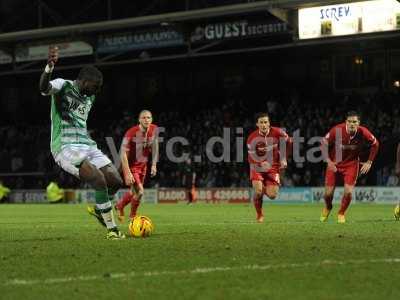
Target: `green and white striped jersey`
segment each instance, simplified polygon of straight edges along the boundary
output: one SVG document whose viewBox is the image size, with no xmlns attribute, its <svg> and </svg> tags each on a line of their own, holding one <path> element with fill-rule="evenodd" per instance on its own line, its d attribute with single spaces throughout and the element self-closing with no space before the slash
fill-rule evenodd
<svg viewBox="0 0 400 300">
<path fill-rule="evenodd" d="M 49 82 L 52 87 L 48 93 L 42 95 L 51 95 L 51 144 L 50 142 L 51 151 L 54 155 L 59 153 L 63 145 L 74 144 L 97 145 L 90 137 L 87 131 L 87 119 L 90 111 L 95 100 L 95 96 L 91 96 L 81 95 L 75 81 L 58 78 Z"/>
</svg>

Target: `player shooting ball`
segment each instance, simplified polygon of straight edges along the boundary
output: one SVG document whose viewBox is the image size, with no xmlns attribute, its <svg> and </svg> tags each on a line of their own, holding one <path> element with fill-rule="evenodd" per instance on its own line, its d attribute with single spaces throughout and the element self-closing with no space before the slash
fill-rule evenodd
<svg viewBox="0 0 400 300">
<path fill-rule="evenodd" d="M 89 135 L 87 129 L 87 120 L 90 111 L 95 102 L 96 96 L 100 90 L 103 83 L 103 74 L 93 66 L 86 66 L 81 69 L 76 80 L 67 80 L 59 78 L 50 81 L 55 64 L 58 60 L 58 47 L 50 47 L 48 62 L 40 78 L 40 92 L 45 96 L 51 96 L 51 152 L 56 162 L 62 169 L 78 178 L 95 189 L 95 197 L 96 205 L 88 208 L 88 212 L 98 220 L 107 230 L 106 239 L 122 239 L 126 237 L 116 226 L 113 215 L 111 200 L 116 192 L 122 185 L 122 180 L 118 172 L 108 157 L 99 150 L 96 143 Z"/>
<path fill-rule="evenodd" d="M 121 152 L 121 156 L 122 170 L 125 184 L 130 187 L 130 191 L 124 194 L 115 206 L 118 213 L 118 218 L 120 222 L 124 222 L 124 209 L 127 204 L 131 202 L 131 207 L 130 218 L 132 219 L 136 216 L 139 205 L 144 192 L 144 184 L 146 176 L 148 162 L 151 155 L 151 165 L 150 176 L 155 176 L 157 172 L 157 164 L 159 156 L 158 127 L 154 124 L 152 124 L 153 120 L 152 113 L 147 110 L 142 110 L 139 115 L 139 124 L 130 128 L 125 134 L 123 141 Z"/>
</svg>

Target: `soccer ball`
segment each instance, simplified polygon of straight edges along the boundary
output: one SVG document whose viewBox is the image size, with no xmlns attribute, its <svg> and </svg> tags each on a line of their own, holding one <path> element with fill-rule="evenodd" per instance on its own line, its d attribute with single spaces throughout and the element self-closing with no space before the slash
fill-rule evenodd
<svg viewBox="0 0 400 300">
<path fill-rule="evenodd" d="M 394 214 L 395 218 L 398 222 L 400 219 L 400 205 L 398 205 L 395 207 Z"/>
<path fill-rule="evenodd" d="M 152 221 L 148 217 L 144 216 L 136 216 L 135 218 L 130 221 L 128 229 L 129 229 L 130 234 L 134 237 L 146 237 L 150 236 L 153 232 L 154 228 Z"/>
</svg>

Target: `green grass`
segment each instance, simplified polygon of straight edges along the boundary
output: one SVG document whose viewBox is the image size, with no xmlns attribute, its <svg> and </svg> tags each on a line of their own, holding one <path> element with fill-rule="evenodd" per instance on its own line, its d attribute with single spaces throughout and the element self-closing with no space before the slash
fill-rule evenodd
<svg viewBox="0 0 400 300">
<path fill-rule="evenodd" d="M 250 205 L 211 205 L 142 205 L 140 212 L 152 218 L 156 228 L 154 235 L 146 239 L 130 239 L 119 241 L 105 240 L 105 231 L 85 211 L 85 207 L 80 205 L 0 205 L 0 299 L 108 299 L 308 299 L 398 299 L 400 294 L 400 223 L 393 220 L 393 206 L 379 205 L 353 205 L 349 210 L 347 224 L 335 224 L 334 214 L 328 223 L 319 223 L 320 205 L 266 205 L 266 221 L 263 225 L 254 223 L 255 213 Z"/>
</svg>

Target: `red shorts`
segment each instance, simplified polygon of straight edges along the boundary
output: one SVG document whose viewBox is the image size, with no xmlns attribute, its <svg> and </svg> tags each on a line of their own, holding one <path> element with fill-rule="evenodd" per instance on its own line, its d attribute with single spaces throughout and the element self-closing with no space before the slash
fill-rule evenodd
<svg viewBox="0 0 400 300">
<path fill-rule="evenodd" d="M 328 186 L 332 187 L 338 185 L 343 185 L 343 184 L 355 186 L 357 180 L 359 169 L 359 162 L 342 167 L 337 167 L 337 171 L 335 172 L 327 168 L 326 170 L 325 181 L 325 185 Z"/>
<path fill-rule="evenodd" d="M 266 186 L 280 186 L 280 177 L 279 172 L 275 171 L 263 172 L 258 172 L 254 170 L 250 170 L 250 180 L 253 181 L 262 181 L 263 185 Z"/>
</svg>

